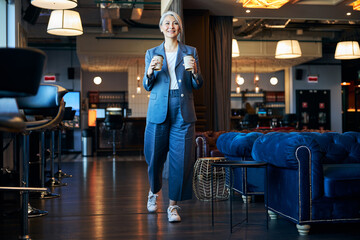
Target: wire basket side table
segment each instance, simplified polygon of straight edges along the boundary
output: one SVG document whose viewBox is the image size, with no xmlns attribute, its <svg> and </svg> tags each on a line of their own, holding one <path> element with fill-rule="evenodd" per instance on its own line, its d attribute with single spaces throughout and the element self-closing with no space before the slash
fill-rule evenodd
<svg viewBox="0 0 360 240">
<path fill-rule="evenodd" d="M 203 158 L 198 158 L 194 165 L 193 184 L 193 190 L 195 194 L 196 198 L 202 201 L 211 201 L 212 197 L 211 184 L 211 163 L 219 163 L 227 160 L 223 157 L 205 157 Z M 223 200 L 228 200 L 230 192 L 226 183 L 226 173 L 225 168 L 221 167 L 213 168 L 213 179 L 214 183 L 213 186 L 214 200 L 220 201 Z"/>
</svg>

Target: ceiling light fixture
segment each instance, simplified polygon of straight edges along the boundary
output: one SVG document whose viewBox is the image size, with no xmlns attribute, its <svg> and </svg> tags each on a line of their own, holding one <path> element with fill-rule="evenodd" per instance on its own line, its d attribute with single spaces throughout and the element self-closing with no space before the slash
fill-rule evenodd
<svg viewBox="0 0 360 240">
<path fill-rule="evenodd" d="M 354 1 L 351 5 L 353 6 L 353 10 L 355 10 L 360 11 L 360 0 L 358 0 Z"/>
<path fill-rule="evenodd" d="M 341 41 L 343 42 L 338 42 L 336 47 L 335 54 L 335 59 L 345 60 L 356 59 L 360 58 L 360 52 L 359 45 L 357 41 Z"/>
<path fill-rule="evenodd" d="M 97 76 L 95 77 L 94 77 L 93 81 L 96 85 L 100 85 L 102 82 L 102 81 L 101 77 Z"/>
<path fill-rule="evenodd" d="M 237 74 L 236 76 L 236 80 L 235 80 L 238 85 L 243 85 L 245 81 L 243 77 L 242 78 L 240 74 Z"/>
<path fill-rule="evenodd" d="M 241 0 L 238 2 L 242 2 L 244 8 L 259 8 L 274 9 L 278 9 L 284 5 L 285 4 L 289 2 L 289 0 Z"/>
<path fill-rule="evenodd" d="M 31 3 L 34 6 L 45 9 L 71 9 L 77 7 L 77 0 L 32 0 Z"/>
<path fill-rule="evenodd" d="M 81 35 L 83 34 L 83 30 L 80 15 L 78 12 L 71 10 L 53 10 L 51 13 L 48 24 L 47 31 L 49 34 L 63 36 L 76 36 Z"/>
<path fill-rule="evenodd" d="M 277 85 L 278 81 L 279 80 L 275 77 L 271 77 L 270 80 L 271 85 L 273 85 L 273 86 Z"/>
<path fill-rule="evenodd" d="M 299 43 L 297 40 L 280 40 L 282 41 L 278 41 L 276 49 L 275 58 L 280 59 L 288 59 L 301 57 L 302 54 L 301 49 Z"/>
<path fill-rule="evenodd" d="M 236 39 L 232 39 L 232 57 L 238 57 L 240 56 L 240 52 L 237 40 Z"/>
</svg>

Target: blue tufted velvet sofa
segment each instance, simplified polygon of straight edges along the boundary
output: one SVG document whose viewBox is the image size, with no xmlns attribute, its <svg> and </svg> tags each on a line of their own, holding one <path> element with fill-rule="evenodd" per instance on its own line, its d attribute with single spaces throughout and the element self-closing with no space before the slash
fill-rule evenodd
<svg viewBox="0 0 360 240">
<path fill-rule="evenodd" d="M 258 132 L 243 133 L 241 132 L 228 132 L 220 135 L 217 140 L 216 144 L 218 149 L 228 160 L 237 161 L 244 161 L 253 160 L 252 156 L 251 156 L 253 145 L 256 139 L 265 134 Z M 247 174 L 247 190 L 248 194 L 253 195 L 264 195 L 264 168 L 249 168 Z M 234 185 L 233 187 L 235 191 L 241 194 L 244 192 L 243 186 L 244 178 L 243 169 L 238 168 L 234 170 Z M 250 198 L 243 197 L 243 201 L 250 201 Z"/>
<path fill-rule="evenodd" d="M 255 161 L 268 161 L 268 209 L 272 212 L 288 219 L 296 223 L 300 235 L 307 235 L 311 224 L 331 222 L 360 222 L 360 132 L 349 132 L 341 134 L 332 132 L 324 133 L 278 133 L 274 132 L 263 135 L 257 138 L 253 144 L 252 156 Z"/>
</svg>

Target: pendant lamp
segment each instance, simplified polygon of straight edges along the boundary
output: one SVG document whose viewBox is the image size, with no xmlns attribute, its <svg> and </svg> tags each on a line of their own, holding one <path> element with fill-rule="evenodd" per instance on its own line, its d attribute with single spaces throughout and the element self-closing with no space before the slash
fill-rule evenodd
<svg viewBox="0 0 360 240">
<path fill-rule="evenodd" d="M 237 40 L 236 39 L 232 39 L 232 57 L 238 57 L 240 56 L 240 52 Z"/>
<path fill-rule="evenodd" d="M 296 40 L 282 40 L 277 43 L 275 58 L 280 59 L 289 59 L 294 58 L 301 57 L 302 54 L 300 46 L 298 41 Z"/>
<path fill-rule="evenodd" d="M 77 0 L 32 0 L 31 3 L 32 5 L 40 8 L 49 9 L 71 9 L 76 7 L 77 5 Z"/>
<path fill-rule="evenodd" d="M 80 15 L 78 12 L 71 10 L 53 10 L 51 13 L 47 29 L 47 32 L 50 34 L 62 36 L 76 36 L 81 35 L 83 34 L 83 30 Z"/>
<path fill-rule="evenodd" d="M 335 59 L 345 60 L 356 59 L 360 58 L 360 52 L 359 45 L 357 41 L 344 41 L 337 43 L 337 44 L 335 52 Z"/>
</svg>

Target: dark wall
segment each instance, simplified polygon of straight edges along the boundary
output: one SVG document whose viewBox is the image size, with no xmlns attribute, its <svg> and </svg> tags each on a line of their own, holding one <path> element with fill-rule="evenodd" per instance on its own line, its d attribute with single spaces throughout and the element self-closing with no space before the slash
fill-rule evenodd
<svg viewBox="0 0 360 240">
<path fill-rule="evenodd" d="M 200 64 L 202 75 L 204 80 L 204 84 L 202 88 L 198 90 L 194 90 L 194 97 L 196 112 L 198 120 L 196 123 L 196 131 L 204 131 L 208 130 L 213 129 L 213 118 L 212 120 L 214 105 L 212 102 L 214 98 L 211 90 L 213 85 L 210 81 L 210 58 L 209 35 L 209 12 L 206 10 L 184 10 L 185 38 L 185 43 L 188 45 L 193 46 L 197 48 Z"/>
</svg>

